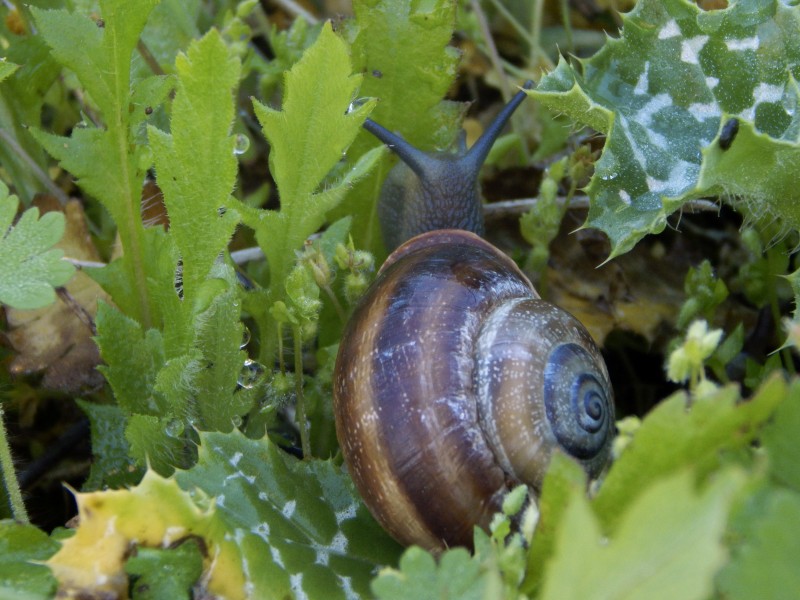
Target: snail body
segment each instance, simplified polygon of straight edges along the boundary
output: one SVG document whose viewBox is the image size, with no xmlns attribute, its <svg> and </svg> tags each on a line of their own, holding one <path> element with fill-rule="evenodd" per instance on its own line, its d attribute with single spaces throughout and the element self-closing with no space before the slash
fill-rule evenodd
<svg viewBox="0 0 800 600">
<path fill-rule="evenodd" d="M 400 542 L 436 550 L 455 545 L 471 546 L 475 524 L 486 529 L 506 493 L 521 482 L 538 491 L 553 452 L 557 447 L 577 460 L 595 478 L 608 460 L 615 423 L 611 387 L 603 359 L 587 331 L 573 316 L 541 299 L 527 278 L 509 257 L 474 233 L 460 229 L 432 227 L 402 244 L 390 255 L 356 308 L 344 331 L 334 371 L 334 409 L 337 433 L 348 469 L 366 505 L 385 529 Z M 478 183 L 459 186 L 469 203 Z M 432 189 L 440 184 L 426 181 L 422 184 Z"/>
<path fill-rule="evenodd" d="M 418 234 L 440 229 L 463 229 L 482 236 L 484 232 L 483 215 L 477 175 L 494 142 L 513 113 L 527 95 L 520 90 L 501 111 L 476 143 L 467 151 L 462 139 L 457 153 L 425 153 L 412 146 L 408 142 L 369 119 L 365 120 L 364 127 L 393 150 L 403 160 L 392 169 L 384 182 L 378 202 L 377 210 L 385 245 L 390 251 Z M 533 83 L 527 82 L 522 88 L 529 89 Z"/>
</svg>

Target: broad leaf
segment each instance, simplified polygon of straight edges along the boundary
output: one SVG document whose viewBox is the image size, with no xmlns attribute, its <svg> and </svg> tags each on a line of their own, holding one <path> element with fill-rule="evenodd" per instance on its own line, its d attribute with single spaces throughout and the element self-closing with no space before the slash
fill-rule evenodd
<svg viewBox="0 0 800 600">
<path fill-rule="evenodd" d="M 743 537 L 730 536 L 733 540 L 730 562 L 719 575 L 718 587 L 723 597 L 733 600 L 744 600 L 752 598 L 763 600 L 778 600 L 795 596 L 800 587 L 800 572 L 797 568 L 796 558 L 800 553 L 800 538 L 797 531 L 797 525 L 800 521 L 800 495 L 784 489 L 767 488 L 763 494 L 755 494 L 747 501 L 752 505 L 746 516 L 747 521 L 745 529 L 737 533 Z"/>
<path fill-rule="evenodd" d="M 606 527 L 613 528 L 623 516 L 627 508 L 648 485 L 672 473 L 690 467 L 700 470 L 711 470 L 718 466 L 721 451 L 747 447 L 759 431 L 760 427 L 769 420 L 791 389 L 793 395 L 800 393 L 800 386 L 794 385 L 790 389 L 780 376 L 774 376 L 750 399 L 741 403 L 737 388 L 731 386 L 722 389 L 713 395 L 697 398 L 688 406 L 685 393 L 678 393 L 663 401 L 649 413 L 620 457 L 612 466 L 593 503 L 597 515 Z"/>
<path fill-rule="evenodd" d="M 621 38 L 609 40 L 597 54 L 573 69 L 563 59 L 532 94 L 541 102 L 607 135 L 607 141 L 588 190 L 592 200 L 587 225 L 604 230 L 612 240 L 612 257 L 627 251 L 644 235 L 663 231 L 668 216 L 689 199 L 713 195 L 731 197 L 751 215 L 778 214 L 790 228 L 800 228 L 800 188 L 794 184 L 800 157 L 800 118 L 797 79 L 800 75 L 800 8 L 775 0 L 732 3 L 727 9 L 706 11 L 685 0 L 643 0 L 625 18 Z M 738 136 L 728 123 L 732 117 L 738 120 Z"/>
<path fill-rule="evenodd" d="M 605 536 L 582 491 L 574 494 L 567 508 L 557 535 L 555 554 L 547 570 L 541 599 L 576 600 L 647 598 L 651 600 L 681 598 L 703 600 L 712 592 L 712 577 L 724 562 L 726 554 L 721 542 L 729 510 L 737 490 L 742 486 L 744 478 L 737 472 L 720 472 L 706 490 L 696 492 L 691 472 L 683 470 L 655 483 L 644 491 L 627 510 L 622 511 L 619 525 L 611 536 Z"/>
</svg>

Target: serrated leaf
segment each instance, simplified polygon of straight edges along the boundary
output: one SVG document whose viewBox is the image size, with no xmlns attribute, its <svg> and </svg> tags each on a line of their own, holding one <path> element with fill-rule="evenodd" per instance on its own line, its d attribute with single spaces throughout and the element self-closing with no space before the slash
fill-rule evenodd
<svg viewBox="0 0 800 600">
<path fill-rule="evenodd" d="M 129 455 L 130 448 L 124 433 L 126 421 L 125 415 L 117 405 L 104 405 L 78 400 L 78 404 L 89 419 L 91 431 L 91 444 L 93 460 L 89 475 L 82 487 L 83 491 L 92 491 L 106 487 L 117 488 L 137 483 L 141 478 L 143 471 Z"/>
<path fill-rule="evenodd" d="M 691 472 L 683 470 L 655 482 L 621 513 L 618 527 L 608 538 L 604 536 L 599 524 L 582 492 L 574 494 L 567 509 L 557 535 L 555 555 L 547 568 L 542 600 L 578 600 L 644 598 L 651 600 L 681 598 L 687 600 L 708 598 L 711 592 L 713 576 L 725 561 L 726 553 L 721 543 L 728 513 L 736 492 L 742 486 L 744 478 L 737 472 L 720 472 L 704 491 L 696 492 Z"/>
<path fill-rule="evenodd" d="M 238 84 L 241 64 L 230 53 L 216 30 L 212 29 L 202 38 L 191 45 L 186 53 L 177 58 L 178 88 L 172 107 L 170 135 L 152 127 L 148 128 L 154 156 L 158 183 L 164 194 L 164 200 L 170 219 L 170 231 L 183 262 L 183 287 L 185 301 L 193 303 L 199 287 L 207 277 L 220 252 L 224 250 L 239 220 L 238 212 L 228 209 L 223 211 L 234 188 L 237 171 L 237 161 L 234 154 L 235 138 L 231 133 L 234 114 L 234 99 L 231 92 Z"/>
<path fill-rule="evenodd" d="M 46 10 L 30 7 L 37 27 L 58 62 L 74 72 L 90 98 L 99 109 L 105 128 L 74 128 L 70 139 L 31 129 L 31 133 L 62 166 L 73 174 L 84 189 L 103 203 L 116 223 L 125 257 L 120 263 L 127 286 L 132 293 L 125 299 L 133 310 L 127 312 L 148 327 L 154 324 L 151 301 L 147 296 L 148 280 L 144 235 L 140 211 L 141 183 L 145 166 L 140 165 L 144 147 L 134 142 L 136 128 L 145 115 L 145 109 L 131 110 L 130 102 L 137 84 L 131 80 L 133 53 L 149 14 L 159 0 L 146 0 L 134 3 L 123 0 L 100 0 L 102 20 L 96 22 L 87 16 L 60 10 Z M 112 294 L 115 301 L 122 299 Z"/>
<path fill-rule="evenodd" d="M 203 573 L 198 580 L 208 592 L 229 598 L 285 598 L 293 592 L 297 597 L 356 598 L 369 595 L 370 574 L 377 566 L 395 562 L 401 549 L 376 524 L 360 501 L 350 479 L 329 461 L 301 461 L 286 454 L 267 440 L 250 440 L 235 431 L 230 434 L 200 434 L 200 452 L 196 466 L 164 480 L 150 470 L 140 485 L 132 489 L 76 495 L 81 519 L 77 532 L 48 563 L 59 580 L 61 591 L 90 593 L 126 589 L 125 561 L 130 555 L 131 542 L 141 547 L 165 548 L 179 540 L 195 537 L 204 543 Z"/>
<path fill-rule="evenodd" d="M 281 451 L 270 442 L 249 440 L 235 431 L 230 435 L 214 434 L 201 435 L 200 456 L 196 467 L 175 476 L 184 489 L 198 488 L 217 499 L 217 509 L 223 516 L 229 531 L 242 542 L 242 558 L 249 570 L 255 597 L 276 597 L 284 586 L 288 586 L 296 596 L 335 598 L 369 596 L 369 583 L 372 572 L 377 566 L 394 563 L 401 549 L 374 521 L 359 499 L 350 479 L 329 461 L 301 461 Z"/>
<path fill-rule="evenodd" d="M 361 76 L 352 74 L 346 45 L 334 34 L 329 22 L 323 28 L 315 44 L 304 53 L 303 58 L 286 74 L 284 100 L 281 112 L 255 101 L 255 110 L 272 150 L 270 157 L 271 170 L 281 195 L 283 211 L 293 209 L 317 192 L 322 181 L 341 159 L 343 151 L 358 132 L 362 122 L 372 107 L 371 102 L 348 113 L 347 109 L 361 81 Z M 322 78 L 340 83 L 336 85 L 319 86 Z"/>
<path fill-rule="evenodd" d="M 237 385 L 247 354 L 241 349 L 243 334 L 243 326 L 240 320 L 240 309 L 236 290 L 230 285 L 224 292 L 217 295 L 208 310 L 198 316 L 197 331 L 197 345 L 202 350 L 204 362 L 209 366 L 198 371 L 192 379 L 196 390 L 195 401 L 204 429 L 227 432 L 233 428 L 233 424 L 252 407 L 255 398 L 252 392 Z"/>
<path fill-rule="evenodd" d="M 4 265 L 0 273 L 0 302 L 19 309 L 34 309 L 44 307 L 55 300 L 54 287 L 63 285 L 71 278 L 75 270 L 71 264 L 62 260 L 63 251 L 51 248 L 63 237 L 65 226 L 64 214 L 56 211 L 47 213 L 40 218 L 38 208 L 31 208 L 24 212 L 16 224 L 11 226 L 18 209 L 17 196 L 8 196 L 8 188 L 0 181 L 0 264 Z"/>
<path fill-rule="evenodd" d="M 737 387 L 726 387 L 709 396 L 695 398 L 689 407 L 685 393 L 678 393 L 664 400 L 648 414 L 621 456 L 612 466 L 593 503 L 598 517 L 605 526 L 613 529 L 628 507 L 648 484 L 687 467 L 704 470 L 716 466 L 721 450 L 745 447 L 751 443 L 761 427 L 773 414 L 776 408 L 787 396 L 789 389 L 782 377 L 776 376 L 768 380 L 751 399 L 741 403 Z M 790 388 L 795 395 L 800 389 L 797 385 Z"/>
<path fill-rule="evenodd" d="M 785 218 L 788 227 L 800 227 L 798 186 L 790 184 L 798 165 L 800 120 L 796 79 L 800 74 L 800 8 L 774 0 L 757 3 L 737 2 L 722 10 L 704 11 L 686 0 L 644 0 L 625 17 L 621 38 L 611 39 L 593 58 L 581 61 L 582 73 L 562 60 L 554 72 L 544 77 L 534 95 L 539 101 L 607 134 L 605 147 L 587 191 L 593 200 L 587 224 L 605 231 L 612 240 L 612 257 L 625 252 L 646 234 L 663 231 L 667 216 L 691 199 L 714 194 L 744 194 L 751 215 L 767 211 Z M 720 137 L 730 116 L 739 118 L 742 137 L 721 142 Z M 742 169 L 742 152 L 750 158 Z"/>
<path fill-rule="evenodd" d="M 33 599 L 52 597 L 56 587 L 56 581 L 47 567 L 41 564 L 58 550 L 59 544 L 33 525 L 22 524 L 9 520 L 1 520 L 0 525 L 0 597 L 6 598 Z"/>
<path fill-rule="evenodd" d="M 326 181 L 359 131 L 375 101 L 368 101 L 354 110 L 348 110 L 363 76 L 353 75 L 347 45 L 333 33 L 330 23 L 325 23 L 315 42 L 304 54 L 302 59 L 286 74 L 283 109 L 279 112 L 254 100 L 254 106 L 265 136 L 271 145 L 270 167 L 277 184 L 281 203 L 281 211 L 255 211 L 242 208 L 246 223 L 255 230 L 257 240 L 266 255 L 270 270 L 270 286 L 267 307 L 284 298 L 284 280 L 295 263 L 295 253 L 306 239 L 323 225 L 327 214 L 341 199 L 345 192 L 374 163 L 375 155 L 364 157 L 344 176 L 327 189 Z M 273 326 L 265 312 L 260 316 L 262 328 L 272 330 Z M 269 356 L 271 349 L 263 348 L 261 353 Z"/>
<path fill-rule="evenodd" d="M 761 600 L 778 600 L 795 598 L 800 587 L 800 574 L 795 559 L 800 553 L 800 536 L 797 528 L 800 523 L 800 495 L 781 489 L 773 489 L 762 496 L 763 504 L 758 505 L 758 512 L 750 515 L 745 539 L 734 545 L 730 562 L 719 575 L 718 588 L 724 598 L 743 600 L 754 598 Z"/>
<path fill-rule="evenodd" d="M 125 412 L 155 415 L 165 414 L 168 408 L 154 390 L 157 373 L 165 363 L 163 344 L 161 333 L 153 328 L 144 333 L 139 323 L 106 304 L 102 302 L 98 307 L 96 322 L 97 334 L 96 340 L 106 365 L 98 367 L 104 375 L 111 386 L 118 404 Z"/>
<path fill-rule="evenodd" d="M 463 107 L 459 104 L 442 100 L 456 77 L 459 54 L 450 44 L 455 26 L 455 3 L 445 0 L 376 2 L 360 0 L 353 3 L 356 24 L 343 34 L 351 40 L 354 70 L 366 74 L 360 89 L 360 96 L 381 99 L 370 116 L 389 130 L 401 133 L 409 142 L 423 149 L 447 149 L 456 138 Z M 356 246 L 371 252 L 379 258 L 385 255 L 375 209 L 381 186 L 396 158 L 387 154 L 371 175 L 358 183 L 342 204 L 332 212 L 333 219 L 352 214 L 354 221 L 352 229 Z M 355 157 L 382 144 L 366 132 L 362 132 L 348 152 Z"/>
<path fill-rule="evenodd" d="M 127 573 L 133 577 L 131 588 L 133 600 L 155 600 L 167 598 L 171 600 L 191 600 L 195 597 L 191 589 L 202 573 L 202 554 L 196 539 L 188 538 L 174 548 L 159 549 L 151 548 L 140 548 L 134 557 L 128 560 L 125 566 Z"/>
</svg>

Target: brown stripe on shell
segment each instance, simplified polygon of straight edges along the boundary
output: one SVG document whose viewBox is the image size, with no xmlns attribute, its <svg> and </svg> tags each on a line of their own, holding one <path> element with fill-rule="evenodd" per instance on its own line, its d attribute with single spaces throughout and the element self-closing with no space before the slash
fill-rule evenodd
<svg viewBox="0 0 800 600">
<path fill-rule="evenodd" d="M 387 294 L 369 293 L 371 302 L 361 302 L 352 315 L 341 342 L 335 368 L 333 397 L 337 436 L 352 478 L 367 506 L 378 521 L 393 537 L 404 543 L 414 540 L 427 547 L 437 547 L 440 542 L 421 525 L 423 520 L 394 477 L 388 475 L 393 471 L 381 447 L 385 444 L 380 426 L 381 410 L 370 387 L 377 333 L 380 329 L 381 316 L 386 309 Z M 395 524 L 405 521 L 406 525 L 400 530 Z"/>
</svg>

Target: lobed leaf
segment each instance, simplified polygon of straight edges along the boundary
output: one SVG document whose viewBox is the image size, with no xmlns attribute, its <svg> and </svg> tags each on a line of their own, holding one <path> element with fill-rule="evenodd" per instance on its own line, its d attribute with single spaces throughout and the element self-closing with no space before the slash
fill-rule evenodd
<svg viewBox="0 0 800 600">
<path fill-rule="evenodd" d="M 796 80 L 800 74 L 800 8 L 775 0 L 756 3 L 736 2 L 724 9 L 705 11 L 687 0 L 644 0 L 623 18 L 624 26 L 620 39 L 610 39 L 594 57 L 579 62 L 580 69 L 569 66 L 563 59 L 532 93 L 539 101 L 607 135 L 606 144 L 587 191 L 593 200 L 586 225 L 602 229 L 612 240 L 612 257 L 628 251 L 643 235 L 663 231 L 667 217 L 689 199 L 720 194 L 737 198 L 736 205 L 743 203 L 748 214 L 760 216 L 765 212 L 783 217 L 788 227 L 800 228 L 799 189 L 792 182 L 800 156 L 800 118 Z M 741 123 L 735 139 L 725 125 L 734 116 Z"/>
<path fill-rule="evenodd" d="M 385 600 L 413 598 L 420 600 L 436 600 L 442 598 L 457 598 L 461 600 L 476 600 L 499 597 L 500 586 L 495 574 L 487 569 L 464 548 L 454 548 L 443 553 L 438 561 L 430 554 L 421 548 L 414 546 L 405 551 L 401 558 L 398 569 L 383 569 L 372 583 L 372 590 L 380 600 Z"/>
<path fill-rule="evenodd" d="M 125 257 L 119 264 L 127 293 L 124 297 L 109 290 L 114 300 L 128 305 L 126 312 L 148 327 L 157 323 L 154 313 L 158 311 L 148 296 L 148 264 L 145 260 L 145 238 L 140 211 L 141 184 L 144 170 L 148 167 L 143 145 L 135 143 L 137 127 L 146 116 L 145 108 L 165 96 L 165 85 L 153 85 L 151 77 L 138 91 L 139 80 L 131 80 L 133 53 L 150 12 L 159 0 L 145 0 L 133 3 L 125 0 L 99 0 L 101 19 L 94 20 L 87 16 L 62 10 L 47 10 L 31 7 L 31 11 L 40 34 L 50 48 L 57 61 L 74 72 L 90 99 L 99 110 L 104 127 L 75 127 L 70 138 L 49 134 L 36 129 L 31 130 L 36 140 L 69 171 L 74 175 L 84 190 L 102 202 L 111 215 L 117 227 Z M 131 106 L 134 98 L 140 105 Z"/>
<path fill-rule="evenodd" d="M 16 196 L 8 196 L 8 188 L 0 181 L 0 264 L 4 265 L 0 273 L 0 302 L 19 309 L 34 309 L 43 307 L 55 301 L 54 288 L 64 284 L 73 276 L 75 269 L 71 264 L 63 260 L 63 251 L 51 248 L 62 239 L 65 228 L 64 214 L 56 211 L 47 213 L 40 218 L 38 209 L 34 207 L 24 212 L 16 224 L 12 226 L 19 204 Z"/>
</svg>

